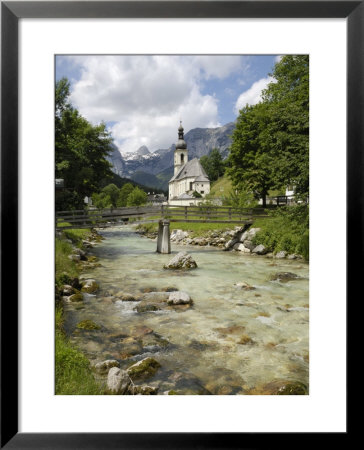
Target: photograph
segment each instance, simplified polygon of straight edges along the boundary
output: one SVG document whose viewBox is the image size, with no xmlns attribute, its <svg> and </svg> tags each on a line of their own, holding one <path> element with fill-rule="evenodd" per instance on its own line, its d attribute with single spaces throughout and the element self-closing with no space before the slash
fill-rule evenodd
<svg viewBox="0 0 364 450">
<path fill-rule="evenodd" d="M 54 395 L 309 395 L 309 248 L 309 102 L 310 80 L 309 54 L 55 54 L 54 59 L 54 96 L 55 328 Z"/>
</svg>

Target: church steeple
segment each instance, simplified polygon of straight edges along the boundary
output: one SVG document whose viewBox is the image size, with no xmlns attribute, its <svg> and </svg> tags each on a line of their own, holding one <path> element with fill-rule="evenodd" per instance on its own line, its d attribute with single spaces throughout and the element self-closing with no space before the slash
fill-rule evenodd
<svg viewBox="0 0 364 450">
<path fill-rule="evenodd" d="M 184 164 L 186 164 L 188 160 L 188 154 L 187 145 L 184 139 L 184 129 L 182 126 L 182 121 L 180 121 L 180 125 L 178 129 L 178 140 L 175 146 L 174 159 L 174 174 L 176 174 Z"/>
</svg>

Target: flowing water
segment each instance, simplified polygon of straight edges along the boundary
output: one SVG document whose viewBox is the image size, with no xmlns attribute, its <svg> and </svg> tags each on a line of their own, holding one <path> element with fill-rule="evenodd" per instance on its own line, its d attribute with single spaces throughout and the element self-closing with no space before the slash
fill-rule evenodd
<svg viewBox="0 0 364 450">
<path fill-rule="evenodd" d="M 308 386 L 308 363 L 309 345 L 308 264 L 298 260 L 279 260 L 233 252 L 226 252 L 213 247 L 181 246 L 172 244 L 172 255 L 156 254 L 156 242 L 140 236 L 131 229 L 107 229 L 101 233 L 105 239 L 94 247 L 89 253 L 98 256 L 101 266 L 83 274 L 83 278 L 94 278 L 101 288 L 95 295 L 86 294 L 83 304 L 68 304 L 66 310 L 66 329 L 71 337 L 94 363 L 108 359 L 119 359 L 122 369 L 147 356 L 152 356 L 160 362 L 161 368 L 148 384 L 158 386 L 160 394 L 169 390 L 176 390 L 183 393 L 244 394 L 257 387 L 275 380 L 299 381 Z M 174 308 L 153 312 L 137 313 L 134 309 L 136 302 L 115 301 L 111 296 L 118 291 L 140 295 L 143 290 L 159 290 L 173 288 L 189 293 L 194 302 L 192 308 L 185 310 Z M 197 269 L 184 272 L 166 270 L 162 267 L 179 251 L 187 251 L 199 265 Z M 76 329 L 76 323 L 87 318 L 101 325 L 101 330 L 84 332 Z M 293 272 L 302 278 L 283 283 L 269 280 L 276 272 Z M 132 343 L 137 350 L 126 356 L 123 352 L 126 342 Z M 253 286 L 255 290 L 245 290 L 236 286 L 241 281 Z M 146 326 L 155 333 L 135 336 L 135 330 L 146 330 Z"/>
</svg>

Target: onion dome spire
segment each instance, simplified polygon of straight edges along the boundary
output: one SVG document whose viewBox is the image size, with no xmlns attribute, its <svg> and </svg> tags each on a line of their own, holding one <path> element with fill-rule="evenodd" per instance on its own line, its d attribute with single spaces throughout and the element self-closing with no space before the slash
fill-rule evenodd
<svg viewBox="0 0 364 450">
<path fill-rule="evenodd" d="M 182 121 L 180 121 L 180 125 L 178 129 L 178 140 L 176 144 L 176 149 L 186 149 L 187 147 L 186 143 L 184 139 L 184 129 L 182 126 Z"/>
</svg>

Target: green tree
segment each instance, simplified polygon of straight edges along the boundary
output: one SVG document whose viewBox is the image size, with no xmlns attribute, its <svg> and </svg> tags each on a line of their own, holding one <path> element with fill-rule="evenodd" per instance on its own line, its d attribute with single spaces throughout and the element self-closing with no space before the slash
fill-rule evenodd
<svg viewBox="0 0 364 450">
<path fill-rule="evenodd" d="M 214 147 L 209 154 L 210 155 L 205 155 L 200 158 L 200 162 L 206 173 L 208 177 L 211 182 L 215 181 L 224 174 L 225 168 L 224 162 L 220 153 L 218 149 Z"/>
<path fill-rule="evenodd" d="M 83 206 L 83 197 L 99 190 L 101 181 L 106 178 L 111 176 L 110 164 L 105 158 L 110 150 L 111 139 L 103 123 L 95 126 L 91 124 L 84 118 L 79 113 L 69 102 L 70 84 L 66 77 L 56 82 L 55 93 L 55 148 L 56 178 L 63 178 L 67 191 L 74 194 L 68 196 L 73 199 L 68 208 L 73 209 Z M 56 198 L 56 209 L 58 207 Z"/>
<path fill-rule="evenodd" d="M 128 195 L 127 202 L 127 206 L 139 206 L 145 204 L 147 201 L 147 196 L 146 192 L 145 192 L 138 187 L 135 187 L 132 192 Z"/>
<path fill-rule="evenodd" d="M 274 171 L 277 184 L 285 185 L 294 184 L 297 196 L 305 198 L 309 193 L 309 55 L 287 55 L 282 58 L 280 62 L 276 64 L 272 75 L 277 82 L 271 83 L 263 93 L 263 102 L 269 105 L 270 120 L 262 138 L 263 143 L 270 148 L 275 155 Z"/>
<path fill-rule="evenodd" d="M 308 56 L 303 55 L 295 56 L 285 56 L 276 65 L 271 75 L 274 79 L 262 93 L 262 101 L 256 105 L 252 106 L 247 105 L 240 111 L 233 137 L 229 160 L 229 167 L 227 171 L 233 182 L 234 186 L 238 188 L 241 183 L 246 183 L 251 186 L 255 194 L 263 199 L 264 207 L 267 193 L 271 189 L 280 189 L 290 184 L 295 185 L 297 195 L 307 197 L 309 190 L 309 70 Z"/>
<path fill-rule="evenodd" d="M 105 194 L 109 199 L 109 201 L 113 208 L 117 206 L 117 203 L 120 192 L 118 188 L 115 184 L 109 184 L 103 188 L 101 192 Z"/>
<path fill-rule="evenodd" d="M 254 106 L 247 106 L 241 110 L 237 122 L 232 138 L 232 143 L 229 158 L 230 167 L 227 168 L 227 173 L 232 178 L 233 186 L 240 191 L 244 185 L 248 185 L 257 198 L 263 198 L 263 206 L 266 206 L 266 197 L 270 189 L 275 188 L 276 184 L 273 167 L 274 159 L 274 155 L 270 150 L 268 146 L 262 144 L 261 138 L 270 119 L 268 108 L 263 102 Z"/>
<path fill-rule="evenodd" d="M 127 202 L 129 194 L 134 190 L 134 186 L 130 183 L 127 183 L 123 185 L 123 186 L 119 191 L 119 193 L 117 201 L 117 206 L 119 207 L 123 207 L 127 206 Z"/>
</svg>

